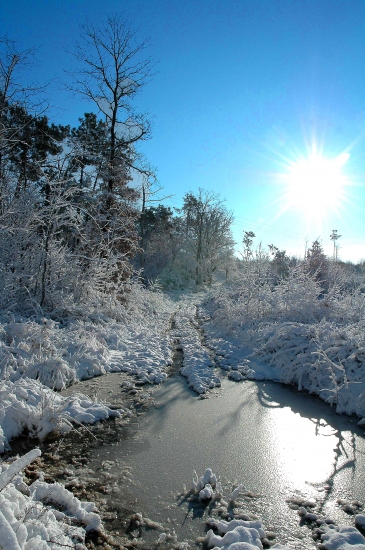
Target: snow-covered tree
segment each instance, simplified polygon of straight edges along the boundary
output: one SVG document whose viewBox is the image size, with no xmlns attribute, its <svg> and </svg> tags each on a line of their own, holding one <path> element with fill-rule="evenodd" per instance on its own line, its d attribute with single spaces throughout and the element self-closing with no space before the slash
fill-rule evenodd
<svg viewBox="0 0 365 550">
<path fill-rule="evenodd" d="M 147 177 L 153 177 L 153 173 L 136 149 L 136 144 L 150 137 L 150 124 L 146 115 L 134 112 L 133 100 L 149 79 L 152 72 L 151 58 L 143 56 L 147 41 L 139 42 L 135 33 L 127 22 L 117 16 L 110 16 L 104 25 L 82 25 L 81 36 L 74 53 L 79 65 L 77 70 L 72 73 L 74 80 L 73 89 L 89 101 L 93 101 L 97 110 L 104 118 L 105 137 L 101 151 L 100 170 L 94 180 L 98 198 L 98 202 L 89 221 L 90 235 L 95 236 L 94 253 L 98 245 L 100 255 L 106 243 L 112 252 L 128 259 L 138 251 L 138 235 L 136 224 L 139 213 L 136 207 L 136 201 L 139 195 L 135 188 L 129 185 L 135 173 L 140 173 Z"/>
<path fill-rule="evenodd" d="M 214 193 L 199 189 L 198 194 L 187 193 L 184 198 L 184 202 L 181 212 L 183 220 L 183 229 L 185 233 L 185 243 L 186 251 L 191 255 L 194 262 L 195 276 L 195 281 L 197 285 L 204 283 L 211 283 L 213 273 L 220 268 L 225 269 L 227 263 L 233 255 L 233 247 L 234 243 L 231 232 L 231 225 L 233 221 L 233 214 L 227 210 L 222 199 Z"/>
</svg>

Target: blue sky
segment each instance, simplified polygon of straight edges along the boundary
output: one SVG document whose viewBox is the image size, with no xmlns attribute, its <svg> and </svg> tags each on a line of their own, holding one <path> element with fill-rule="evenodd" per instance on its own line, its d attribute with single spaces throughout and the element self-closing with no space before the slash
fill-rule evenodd
<svg viewBox="0 0 365 550">
<path fill-rule="evenodd" d="M 39 66 L 33 73 L 34 78 L 44 82 L 54 77 L 64 79 L 63 73 L 73 62 L 69 54 L 78 35 L 80 22 L 103 22 L 107 14 L 124 13 L 142 37 L 150 35 L 148 52 L 157 62 L 157 73 L 135 102 L 138 109 L 153 115 L 153 138 L 141 147 L 152 165 L 156 166 L 163 195 L 174 195 L 166 204 L 180 207 L 185 193 L 200 188 L 220 193 L 235 216 L 234 237 L 240 243 L 243 230 L 253 230 L 264 245 L 272 244 L 302 256 L 307 242 L 321 237 L 326 253 L 331 254 L 332 246 L 329 236 L 333 228 L 342 236 L 339 242 L 341 259 L 357 261 L 365 255 L 365 0 L 132 0 L 128 2 L 84 0 L 20 0 L 11 3 L 1 0 L 0 5 L 0 34 L 19 41 L 21 48 L 38 47 Z M 314 219 L 310 202 L 289 204 L 285 197 L 285 183 L 290 164 L 309 155 L 314 142 L 325 159 L 334 159 L 344 152 L 350 155 L 342 170 L 348 181 L 335 205 L 321 197 L 323 209 Z M 76 125 L 78 118 L 91 107 L 51 85 L 49 99 L 58 108 L 50 112 L 53 121 Z M 310 185 L 307 192 L 313 196 L 313 205 L 318 201 L 316 186 Z M 334 191 L 329 184 L 325 191 L 330 198 Z"/>
</svg>

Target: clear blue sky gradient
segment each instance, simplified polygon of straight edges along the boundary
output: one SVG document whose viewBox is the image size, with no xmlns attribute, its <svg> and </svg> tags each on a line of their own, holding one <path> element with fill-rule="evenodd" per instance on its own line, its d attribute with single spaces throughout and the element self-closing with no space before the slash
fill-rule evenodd
<svg viewBox="0 0 365 550">
<path fill-rule="evenodd" d="M 122 1 L 106 0 L 20 0 L 13 2 L 0 0 L 0 34 L 18 41 L 21 48 L 38 47 L 39 66 L 31 76 L 43 82 L 55 77 L 64 79 L 63 71 L 74 63 L 69 53 L 78 35 L 80 22 L 100 23 L 110 14 L 120 13 L 128 18 L 141 36 L 150 35 L 149 53 L 157 62 L 157 73 L 135 102 L 139 110 L 153 114 L 153 138 L 141 146 L 152 165 L 157 167 L 159 181 L 164 190 L 161 195 L 175 195 L 164 204 L 181 207 L 183 194 L 201 188 L 219 193 L 235 215 L 234 236 L 239 244 L 244 230 L 253 230 L 264 245 L 273 243 L 280 248 L 303 256 L 306 238 L 310 242 L 320 236 L 326 252 L 331 255 L 332 244 L 329 238 L 332 229 L 338 229 L 341 259 L 357 261 L 365 255 L 365 0 L 139 0 Z M 313 139 L 318 142 L 324 156 L 334 158 L 346 150 L 351 156 L 344 169 L 352 185 L 346 187 L 346 198 L 337 212 L 329 208 L 320 223 L 308 223 L 308 212 L 293 207 L 278 216 L 283 206 L 284 187 L 277 175 L 286 171 L 285 164 L 307 154 Z M 91 107 L 52 84 L 49 97 L 51 103 L 60 108 L 50 111 L 52 121 L 73 124 Z"/>
</svg>

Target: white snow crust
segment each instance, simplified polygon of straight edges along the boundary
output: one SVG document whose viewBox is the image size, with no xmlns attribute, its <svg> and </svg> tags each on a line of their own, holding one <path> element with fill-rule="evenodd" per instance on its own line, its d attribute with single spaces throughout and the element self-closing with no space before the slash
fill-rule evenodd
<svg viewBox="0 0 365 550">
<path fill-rule="evenodd" d="M 180 370 L 181 374 L 186 377 L 189 385 L 193 390 L 199 394 L 204 394 L 210 390 L 221 385 L 220 378 L 214 373 L 212 361 L 206 349 L 202 346 L 196 324 L 196 314 L 197 310 L 195 305 L 184 303 L 175 315 L 175 320 L 176 328 L 173 334 L 179 340 L 179 344 L 183 352 L 183 366 Z"/>
</svg>

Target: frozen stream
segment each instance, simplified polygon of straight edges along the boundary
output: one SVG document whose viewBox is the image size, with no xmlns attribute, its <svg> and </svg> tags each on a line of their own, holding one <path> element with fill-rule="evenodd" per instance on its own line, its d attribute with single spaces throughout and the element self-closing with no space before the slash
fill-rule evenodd
<svg viewBox="0 0 365 550">
<path fill-rule="evenodd" d="M 343 512 L 337 502 L 337 498 L 365 500 L 365 458 L 364 431 L 356 425 L 356 420 L 335 414 L 328 405 L 317 398 L 274 383 L 262 382 L 250 382 L 236 383 L 223 378 L 222 388 L 212 393 L 209 399 L 198 399 L 181 376 L 175 375 L 153 392 L 157 407 L 151 407 L 147 414 L 139 418 L 139 428 L 134 436 L 113 445 L 104 445 L 90 457 L 95 469 L 101 460 L 117 460 L 130 466 L 135 484 L 120 490 L 135 500 L 137 509 L 144 515 L 176 530 L 179 540 L 193 540 L 204 534 L 204 522 L 209 512 L 190 508 L 188 502 L 178 495 L 182 492 L 184 484 L 190 489 L 194 469 L 201 476 L 208 466 L 218 475 L 228 494 L 234 484 L 243 483 L 246 489 L 256 494 L 256 498 L 246 500 L 244 509 L 260 517 L 266 528 L 271 526 L 276 530 L 276 542 L 287 542 L 293 548 L 315 548 L 308 526 L 300 524 L 297 512 L 285 500 L 298 494 L 317 500 L 316 512 L 325 513 L 339 523 L 353 525 L 353 517 Z M 152 531 L 152 540 L 156 540 L 159 535 Z"/>
</svg>

